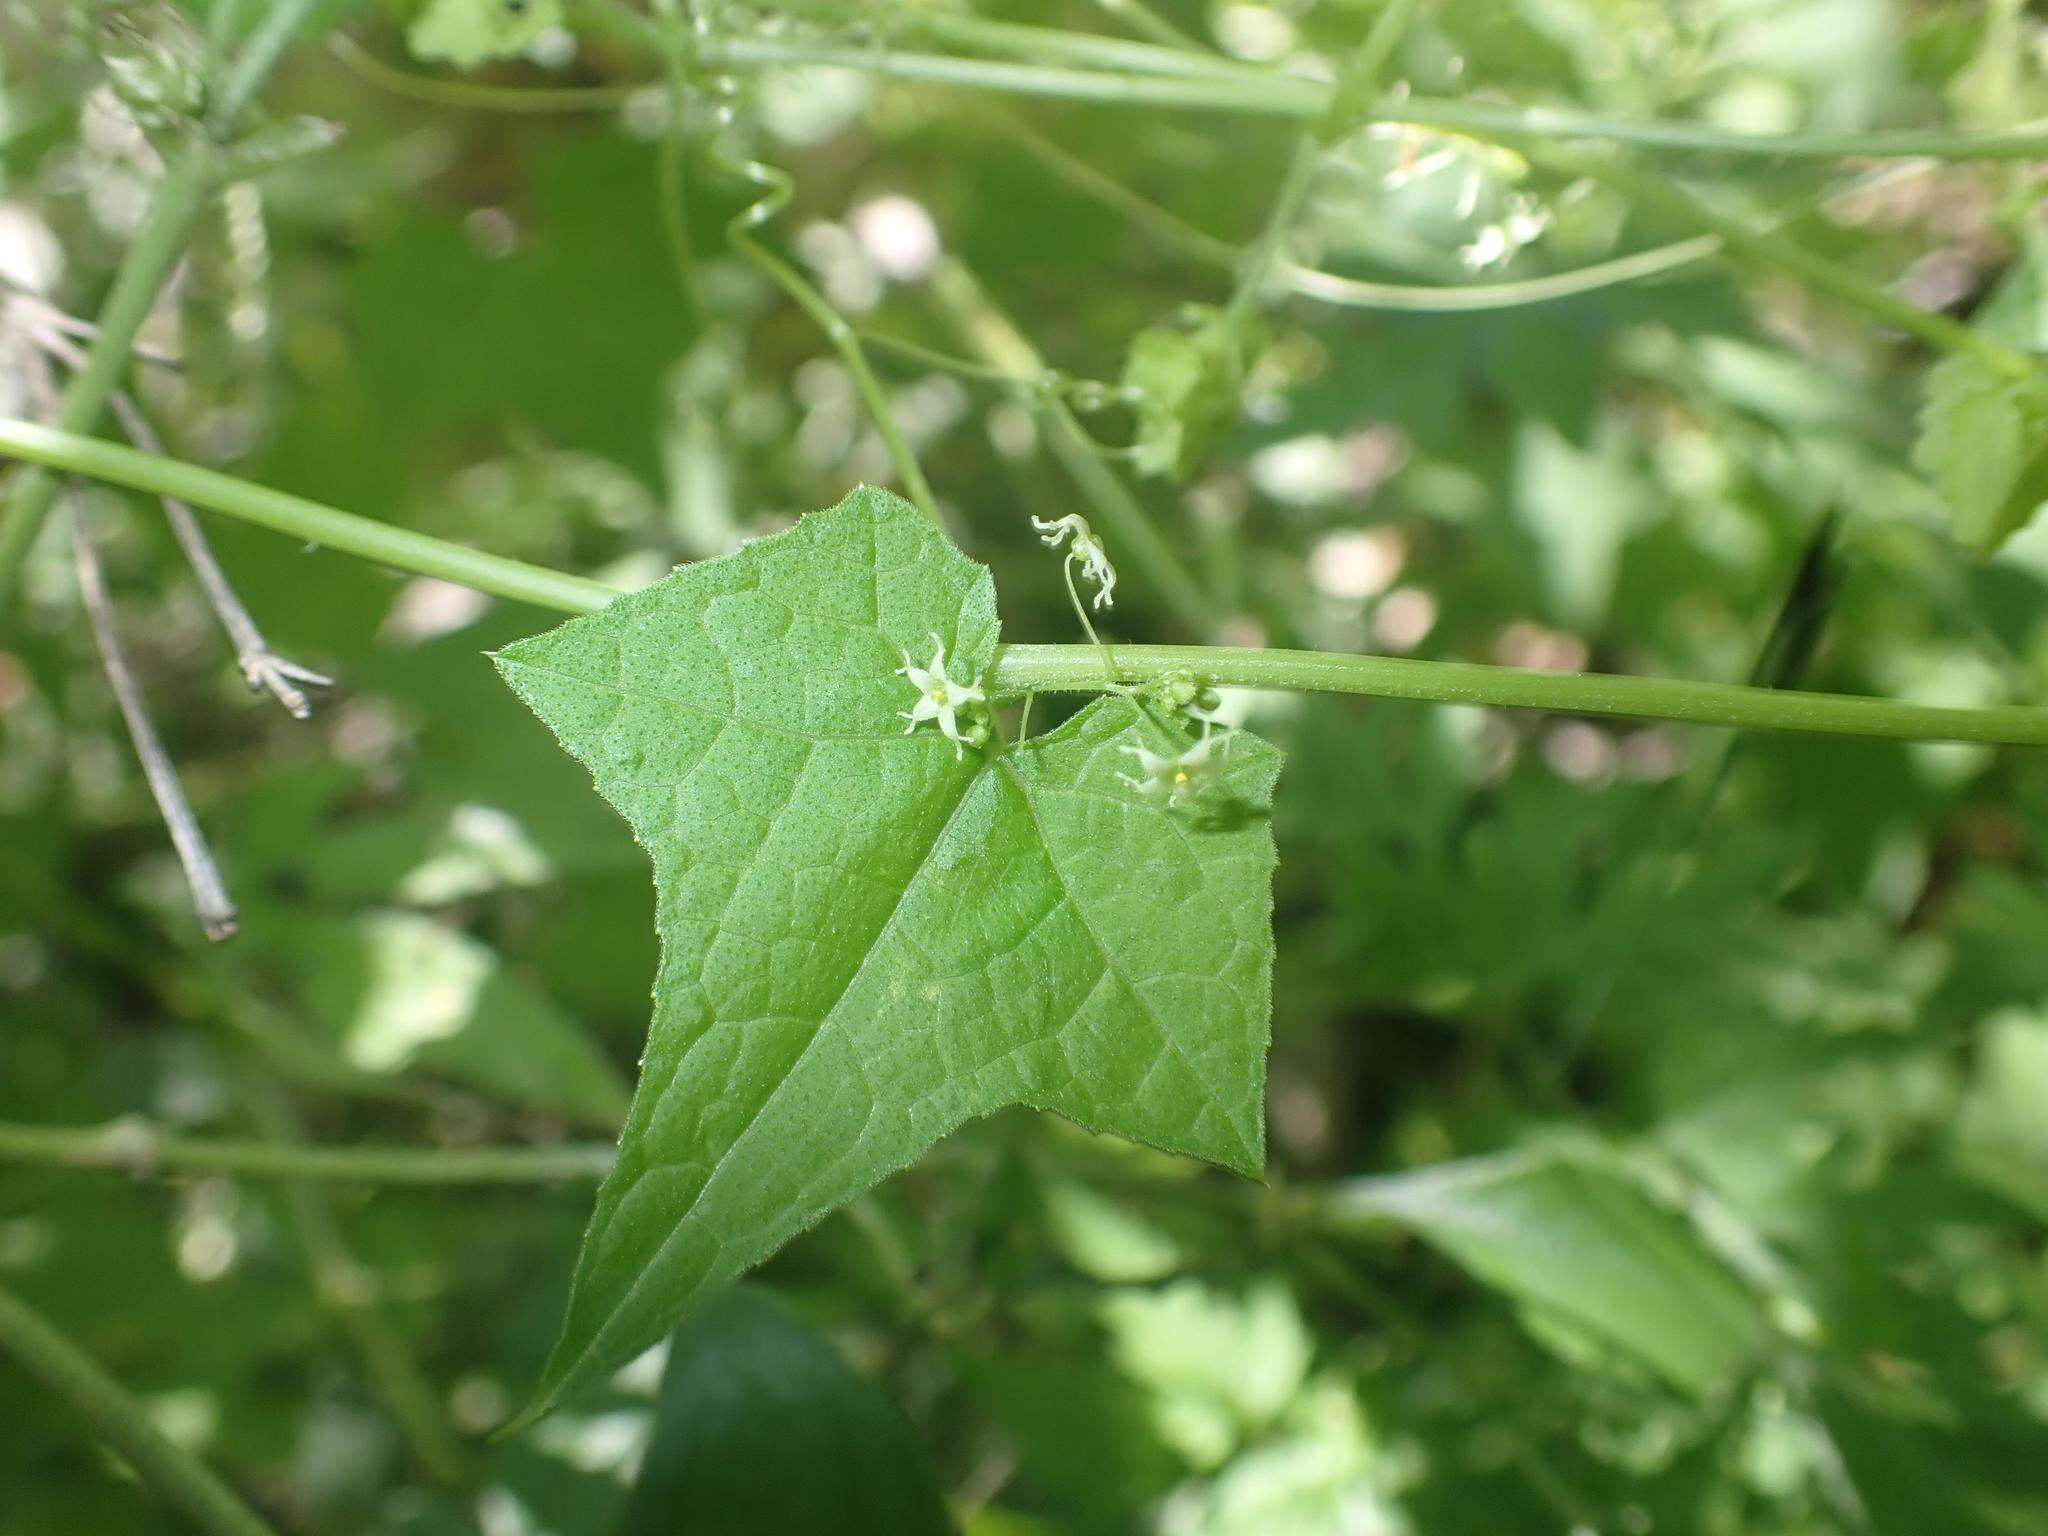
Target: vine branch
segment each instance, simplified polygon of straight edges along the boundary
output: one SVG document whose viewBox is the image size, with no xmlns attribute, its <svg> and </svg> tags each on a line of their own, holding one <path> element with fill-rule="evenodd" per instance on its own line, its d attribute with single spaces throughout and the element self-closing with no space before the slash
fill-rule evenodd
<svg viewBox="0 0 2048 1536">
<path fill-rule="evenodd" d="M 544 1184 L 595 1181 L 607 1174 L 616 1154 L 609 1145 L 575 1144 L 552 1147 L 509 1146 L 430 1149 L 368 1146 L 320 1146 L 293 1141 L 187 1137 L 170 1134 L 142 1119 L 124 1118 L 96 1126 L 62 1127 L 0 1122 L 0 1160 L 75 1169 L 120 1172 L 140 1177 L 217 1173 L 261 1178 L 407 1186 Z"/>
<path fill-rule="evenodd" d="M 1328 693 L 1663 720 L 1694 724 L 1880 738 L 2048 747 L 2048 709 L 2028 706 L 1956 708 L 1699 681 L 1598 674 L 1555 674 L 1482 664 L 1256 648 L 1121 645 L 1106 647 L 1118 682 L 1145 683 L 1183 672 L 1209 685 Z M 594 612 L 620 594 L 607 584 L 527 564 L 388 525 L 203 468 L 28 422 L 0 418 L 0 453 L 157 495 L 172 495 L 204 508 L 387 565 L 573 615 Z M 999 648 L 989 685 L 1004 698 L 1051 691 L 1101 691 L 1103 654 L 1086 645 L 1006 645 Z"/>
</svg>

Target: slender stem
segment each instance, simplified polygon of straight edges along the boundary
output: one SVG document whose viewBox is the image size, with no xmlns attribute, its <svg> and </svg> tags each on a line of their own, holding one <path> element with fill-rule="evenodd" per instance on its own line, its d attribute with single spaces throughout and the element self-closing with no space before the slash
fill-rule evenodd
<svg viewBox="0 0 2048 1536">
<path fill-rule="evenodd" d="M 1284 262 L 1275 267 L 1276 274 L 1297 296 L 1338 306 L 1419 313 L 1473 313 L 1551 302 L 1657 276 L 1711 258 L 1723 248 L 1720 236 L 1702 235 L 1538 278 L 1452 286 L 1390 284 L 1358 279 Z"/>
<path fill-rule="evenodd" d="M 324 7 L 336 13 L 357 1 L 344 0 L 344 6 L 331 6 L 328 0 L 273 0 L 212 93 L 206 128 L 218 140 L 224 142 L 238 125 L 254 97 L 296 36 Z"/>
<path fill-rule="evenodd" d="M 1516 307 L 1556 300 L 1654 276 L 1709 258 L 1723 248 L 1719 236 L 1703 235 L 1542 277 L 1521 280 L 1450 285 L 1395 284 L 1359 279 L 1282 260 L 1273 264 L 1273 275 L 1297 296 L 1346 307 L 1429 313 L 1465 313 Z M 1210 266 L 1235 270 L 1243 259 L 1239 246 L 1197 227 L 1067 151 L 1019 116 L 1004 112 L 999 115 L 1005 135 L 1078 190 L 1115 209 L 1164 244 Z"/>
<path fill-rule="evenodd" d="M 234 648 L 236 662 L 252 692 L 268 690 L 295 719 L 309 719 L 312 705 L 299 685 L 331 686 L 332 679 L 291 662 L 274 652 L 226 575 L 190 508 L 173 496 L 160 499 L 167 520 L 212 609 Z M 128 440 L 143 452 L 161 456 L 165 452 L 162 442 L 134 400 L 119 389 L 110 396 L 111 411 Z M 56 359 L 75 369 L 83 364 L 82 353 L 61 335 L 45 332 L 37 339 Z"/>
<path fill-rule="evenodd" d="M 1378 93 L 1381 76 L 1419 6 L 1421 0 L 1390 0 L 1345 68 L 1332 98 L 1330 112 L 1300 137 L 1261 234 L 1242 263 L 1234 289 L 1225 310 L 1225 324 L 1235 324 L 1249 314 L 1258 301 L 1265 282 L 1278 261 L 1313 187 L 1315 172 L 1327 147 L 1349 129 L 1343 118 L 1352 114 L 1352 102 L 1367 103 Z"/>
<path fill-rule="evenodd" d="M 1946 352 L 1974 355 L 2008 377 L 2023 379 L 2034 373 L 2035 362 L 2025 354 L 1944 315 L 1920 308 L 1880 285 L 1810 251 L 1778 230 L 1756 227 L 1705 202 L 1670 179 L 1645 173 L 1616 160 L 1526 144 L 1523 151 L 1539 164 L 1602 181 L 1633 201 L 1656 207 L 1712 233 L 1722 241 L 1730 254 L 1782 269 L 1814 289 L 1856 307 L 1880 321 Z"/>
<path fill-rule="evenodd" d="M 147 703 L 120 642 L 102 572 L 81 507 L 73 505 L 71 530 L 79 594 L 102 664 L 150 790 L 170 834 L 203 932 L 209 940 L 220 943 L 237 931 L 237 914 L 210 848 L 147 709 Z"/>
<path fill-rule="evenodd" d="M 1327 104 L 1330 88 L 1318 82 L 1264 71 L 1145 73 L 903 52 L 866 44 L 751 36 L 704 39 L 697 51 L 704 67 L 735 72 L 798 65 L 823 65 L 932 84 L 1032 96 L 1142 107 L 1204 109 L 1308 120 L 1319 117 Z"/>
<path fill-rule="evenodd" d="M 135 337 L 177 261 L 214 185 L 214 149 L 196 137 L 171 159 L 142 225 L 123 260 L 97 322 L 97 332 L 83 365 L 68 381 L 55 414 L 55 425 L 70 432 L 88 432 L 96 426 L 129 361 Z M 4 620 L 21 569 L 58 495 L 58 480 L 46 472 L 32 471 L 19 478 L 0 517 L 0 620 Z"/>
<path fill-rule="evenodd" d="M 97 1126 L 61 1127 L 0 1122 L 0 1160 L 148 1176 L 203 1173 L 407 1186 L 551 1184 L 600 1180 L 609 1170 L 615 1155 L 612 1147 L 599 1144 L 442 1148 L 323 1146 L 256 1140 L 183 1137 L 163 1132 L 143 1120 L 121 1119 Z"/>
<path fill-rule="evenodd" d="M 382 1302 L 376 1276 L 356 1259 L 325 1189 L 312 1182 L 290 1181 L 280 1191 L 288 1226 L 304 1255 L 316 1292 L 356 1350 L 371 1385 L 384 1402 L 420 1463 L 442 1482 L 460 1482 L 468 1475 L 467 1457 L 449 1425 L 441 1401 Z M 298 1117 L 283 1094 L 267 1083 L 251 1086 L 246 1096 L 253 1118 L 276 1148 L 287 1152 L 304 1139 Z"/>
<path fill-rule="evenodd" d="M 1065 402 L 1036 387 L 1048 376 L 1043 360 L 1015 325 L 991 301 L 971 274 L 958 261 L 946 260 L 930 278 L 935 293 L 955 312 L 958 322 L 984 356 L 1007 373 L 1046 434 L 1051 447 L 1107 529 L 1183 625 L 1198 635 L 1208 631 L 1213 605 L 1176 551 L 1160 534 L 1147 511 L 1103 461 L 1093 441 Z"/>
<path fill-rule="evenodd" d="M 2024 706 L 1965 709 L 1696 681 L 1597 674 L 1556 674 L 1486 665 L 1317 652 L 1220 647 L 1110 645 L 1119 681 L 1140 684 L 1183 672 L 1208 685 L 1372 696 L 1407 700 L 1536 709 L 1823 734 L 2033 746 L 2048 745 L 2048 709 Z M 609 586 L 402 530 L 214 472 L 30 423 L 0 419 L 0 452 L 156 494 L 177 494 L 192 504 L 391 565 L 570 614 L 593 613 L 619 594 Z M 1101 691 L 1103 657 L 1090 645 L 1007 645 L 999 648 L 991 680 L 994 692 L 1011 698 L 1035 691 Z"/>
<path fill-rule="evenodd" d="M 942 43 L 958 45 L 972 51 L 1038 63 L 1174 77 L 1239 77 L 1257 81 L 1271 76 L 1260 66 L 1245 65 L 1188 45 L 1187 40 L 1169 45 L 994 20 L 966 14 L 936 11 L 906 17 L 902 30 Z"/>
<path fill-rule="evenodd" d="M 1145 107 L 1211 110 L 1314 121 L 1328 111 L 1333 93 L 1327 82 L 1220 61 L 1191 73 L 1186 52 L 1155 50 L 1178 61 L 1170 74 L 1117 71 L 899 52 L 864 43 L 751 36 L 706 39 L 697 50 L 704 66 L 729 71 L 822 64 L 894 78 L 1013 94 Z M 2037 124 L 1995 132 L 1923 129 L 1854 133 L 1815 131 L 1755 135 L 1697 123 L 1619 118 L 1573 110 L 1410 95 L 1381 101 L 1369 118 L 1489 137 L 1604 140 L 1666 150 L 1779 158 L 1901 158 L 2029 160 L 2048 156 L 2048 126 Z"/>
<path fill-rule="evenodd" d="M 936 501 L 915 454 L 897 424 L 884 389 L 868 361 L 857 330 L 790 263 L 757 240 L 752 232 L 782 211 L 792 197 L 793 183 L 787 173 L 759 161 L 718 155 L 714 149 L 715 163 L 762 190 L 762 195 L 735 215 L 727 226 L 730 242 L 741 255 L 772 281 L 818 325 L 844 365 L 859 396 L 882 439 L 908 496 L 935 524 L 940 521 Z"/>
<path fill-rule="evenodd" d="M 161 1433 L 140 1403 L 74 1343 L 5 1287 L 0 1285 L 0 1344 L 52 1393 L 75 1408 L 151 1490 L 211 1536 L 275 1536 L 275 1532 L 212 1471 Z"/>
<path fill-rule="evenodd" d="M 1155 11 L 1142 0 L 1097 0 L 1104 11 L 1122 21 L 1133 31 L 1156 44 L 1168 48 L 1193 51 L 1206 51 L 1198 40 Z"/>
<path fill-rule="evenodd" d="M 1274 268 L 1313 185 L 1315 172 L 1326 146 L 1313 131 L 1303 133 L 1292 150 L 1279 188 L 1257 240 L 1237 263 L 1237 280 L 1223 312 L 1226 326 L 1240 321 L 1254 310 L 1267 278 Z"/>
<path fill-rule="evenodd" d="M 653 83 L 620 83 L 585 86 L 503 86 L 436 77 L 396 66 L 376 56 L 342 32 L 330 37 L 328 50 L 344 67 L 364 81 L 397 96 L 448 108 L 530 114 L 579 114 L 615 110 Z"/>
<path fill-rule="evenodd" d="M 190 504 L 240 518 L 302 540 L 408 572 L 435 577 L 501 596 L 563 611 L 593 611 L 617 595 L 616 590 L 597 582 L 507 559 L 373 521 L 197 466 L 136 452 L 110 442 L 63 432 L 31 422 L 0 419 L 0 453 L 159 496 L 174 496 Z"/>
</svg>

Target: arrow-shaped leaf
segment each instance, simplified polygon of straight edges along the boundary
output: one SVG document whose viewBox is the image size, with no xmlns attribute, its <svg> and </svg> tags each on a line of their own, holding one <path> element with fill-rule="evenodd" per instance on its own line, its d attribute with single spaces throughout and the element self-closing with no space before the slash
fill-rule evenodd
<svg viewBox="0 0 2048 1536">
<path fill-rule="evenodd" d="M 902 716 L 916 695 L 897 669 L 941 640 L 954 680 L 985 675 L 998 643 L 992 580 L 901 499 L 866 488 L 785 533 L 694 567 L 499 655 L 500 671 L 590 770 L 653 858 L 662 953 L 648 1047 L 615 1170 L 602 1188 L 579 1261 L 565 1325 L 532 1411 L 606 1374 L 664 1335 L 696 1299 L 914 1158 L 965 1120 L 1017 1102 L 1253 1174 L 1263 1168 L 1263 1061 L 1269 1022 L 1271 837 L 1265 818 L 1280 754 L 1251 735 L 1232 733 L 1213 784 L 1194 802 L 1133 787 L 1134 749 L 1177 755 L 1189 743 L 1127 698 L 1107 696 L 1028 744 L 965 754 L 927 726 L 906 734 Z"/>
</svg>

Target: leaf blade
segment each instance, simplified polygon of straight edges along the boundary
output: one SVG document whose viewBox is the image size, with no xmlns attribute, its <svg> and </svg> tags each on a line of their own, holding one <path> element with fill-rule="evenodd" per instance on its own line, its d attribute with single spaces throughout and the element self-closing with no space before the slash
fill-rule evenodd
<svg viewBox="0 0 2048 1536">
<path fill-rule="evenodd" d="M 1244 734 L 1221 782 L 1237 822 L 1207 827 L 1135 794 L 1118 776 L 1133 745 L 1182 746 L 1125 698 L 1099 700 L 1056 731 L 991 760 L 897 724 L 908 697 L 896 664 L 937 636 L 956 678 L 985 674 L 997 639 L 992 581 L 904 501 L 866 489 L 783 534 L 698 566 L 499 655 L 505 678 L 589 769 L 654 859 L 662 959 L 642 1080 L 580 1256 L 567 1321 L 529 1416 L 651 1344 L 709 1287 L 731 1278 L 976 1115 L 1021 1102 L 1253 1173 L 1262 1165 L 1263 1058 L 1269 1009 L 1271 836 L 1264 819 L 1280 755 Z M 1118 881 L 1142 898 L 1166 889 L 1203 919 L 1123 909 Z"/>
</svg>

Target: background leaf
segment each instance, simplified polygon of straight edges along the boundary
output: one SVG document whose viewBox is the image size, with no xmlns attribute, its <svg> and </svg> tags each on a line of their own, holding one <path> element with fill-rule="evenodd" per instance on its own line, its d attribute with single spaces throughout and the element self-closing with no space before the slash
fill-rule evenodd
<svg viewBox="0 0 2048 1536">
<path fill-rule="evenodd" d="M 945 1536 L 954 1531 L 928 1457 L 904 1415 L 883 1390 L 848 1367 L 827 1342 L 761 1293 L 743 1287 L 716 1298 L 690 1318 L 671 1341 L 648 1447 L 619 1536 L 799 1536 L 828 1529 L 858 1536 Z"/>
<path fill-rule="evenodd" d="M 1453 1164 L 1411 1174 L 1355 1182 L 1332 1197 L 1342 1218 L 1378 1217 L 1396 1221 L 1448 1253 L 1480 1280 L 1516 1301 L 1538 1326 L 1562 1326 L 1647 1364 L 1677 1387 L 1700 1394 L 1726 1386 L 1759 1359 L 1769 1334 L 1767 1323 L 1753 1297 L 1675 1212 L 1661 1207 L 1616 1165 L 1585 1151 L 1547 1150 Z"/>
<path fill-rule="evenodd" d="M 2048 387 L 2037 376 L 2013 380 L 1972 356 L 1952 356 L 1930 368 L 1914 462 L 1931 476 L 1951 508 L 1957 537 L 1980 553 L 1989 556 L 2028 522 L 2048 494 Z"/>
</svg>

